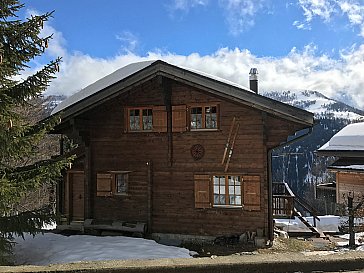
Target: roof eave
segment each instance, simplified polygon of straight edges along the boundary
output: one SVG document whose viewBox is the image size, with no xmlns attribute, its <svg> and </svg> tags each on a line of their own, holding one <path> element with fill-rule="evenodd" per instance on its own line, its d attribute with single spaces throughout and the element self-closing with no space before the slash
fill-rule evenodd
<svg viewBox="0 0 364 273">
<path fill-rule="evenodd" d="M 316 153 L 320 156 L 327 156 L 346 157 L 353 157 L 355 158 L 360 157 L 364 157 L 364 151 L 358 150 L 317 150 Z"/>
<path fill-rule="evenodd" d="M 303 124 L 309 127 L 314 126 L 314 114 L 310 112 L 283 103 L 257 94 L 251 91 L 236 87 L 223 82 L 218 81 L 196 73 L 192 71 L 182 69 L 170 64 L 164 63 L 160 67 L 161 75 L 175 79 L 181 82 L 186 82 L 193 85 L 197 85 L 201 89 L 203 89 L 215 95 L 229 99 L 245 105 L 251 106 L 252 107 L 295 122 Z M 231 95 L 218 91 L 220 90 L 228 90 Z M 238 97 L 243 92 L 244 94 L 244 99 Z"/>
<path fill-rule="evenodd" d="M 147 81 L 156 76 L 160 75 L 196 86 L 201 89 L 209 92 L 215 95 L 270 113 L 273 115 L 310 127 L 314 124 L 314 118 L 312 113 L 274 100 L 254 93 L 249 90 L 242 89 L 188 70 L 167 63 L 159 60 L 154 62 L 150 65 L 123 79 L 72 105 L 62 110 L 62 119 L 66 120 L 72 116 L 77 115 L 84 112 L 106 100 L 112 99 L 121 92 L 126 92 L 135 86 Z M 229 94 L 219 91 L 220 90 L 227 90 Z M 244 98 L 239 94 L 244 93 Z"/>
</svg>

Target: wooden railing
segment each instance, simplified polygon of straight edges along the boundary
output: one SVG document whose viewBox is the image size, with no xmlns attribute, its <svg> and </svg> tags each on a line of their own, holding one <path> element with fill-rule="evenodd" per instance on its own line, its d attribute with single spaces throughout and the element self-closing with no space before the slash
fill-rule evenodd
<svg viewBox="0 0 364 273">
<path fill-rule="evenodd" d="M 294 194 L 289 187 L 287 183 L 281 182 L 273 182 L 273 216 L 276 217 L 288 217 L 290 218 L 294 216 L 294 208 L 295 196 Z"/>
</svg>

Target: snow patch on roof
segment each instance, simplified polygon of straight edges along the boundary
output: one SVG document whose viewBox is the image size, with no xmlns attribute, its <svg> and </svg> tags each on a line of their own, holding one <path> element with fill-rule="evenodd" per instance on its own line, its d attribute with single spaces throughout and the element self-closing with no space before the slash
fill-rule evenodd
<svg viewBox="0 0 364 273">
<path fill-rule="evenodd" d="M 134 63 L 127 65 L 104 77 L 89 85 L 83 89 L 71 96 L 66 99 L 62 102 L 53 110 L 51 114 L 55 114 L 76 103 L 114 84 L 121 80 L 126 78 L 131 75 L 145 68 L 155 62 L 155 60 L 151 61 L 146 61 Z"/>
<path fill-rule="evenodd" d="M 238 88 L 241 89 L 243 89 L 247 91 L 255 93 L 255 92 L 250 89 L 246 87 L 236 83 L 228 80 L 211 74 L 198 70 L 182 66 L 177 66 L 181 68 L 192 72 L 198 74 L 212 79 Z"/>
<path fill-rule="evenodd" d="M 89 85 L 83 89 L 66 99 L 62 102 L 52 111 L 52 115 L 57 113 L 78 102 L 89 97 L 98 92 L 130 76 L 151 65 L 158 60 L 153 60 L 151 61 L 146 61 L 134 63 L 128 65 L 123 67 L 108 75 Z M 238 84 L 219 77 L 201 71 L 186 67 L 170 64 L 183 69 L 192 72 L 211 79 L 242 89 L 247 91 L 254 92 L 246 87 Z"/>
<path fill-rule="evenodd" d="M 335 166 L 335 169 L 343 169 L 358 170 L 364 170 L 364 165 L 348 165 L 346 166 Z"/>
<path fill-rule="evenodd" d="M 361 123 L 356 123 L 350 124 L 345 127 L 332 137 L 329 142 L 328 142 L 318 149 L 318 151 L 338 150 L 343 151 L 364 151 L 364 122 L 359 122 Z"/>
</svg>

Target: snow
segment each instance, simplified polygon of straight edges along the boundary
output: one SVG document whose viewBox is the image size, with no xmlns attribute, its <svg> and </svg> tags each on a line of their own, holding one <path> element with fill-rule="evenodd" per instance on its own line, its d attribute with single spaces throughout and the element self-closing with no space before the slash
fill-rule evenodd
<svg viewBox="0 0 364 273">
<path fill-rule="evenodd" d="M 109 260 L 144 259 L 175 258 L 191 258 L 188 249 L 171 246 L 167 246 L 159 244 L 154 241 L 141 238 L 135 238 L 120 236 L 102 236 L 79 235 L 65 236 L 49 232 L 37 235 L 34 237 L 30 235 L 25 235 L 25 241 L 20 237 L 15 238 L 16 244 L 14 250 L 16 265 L 43 265 L 84 261 Z"/>
<path fill-rule="evenodd" d="M 363 121 L 364 117 L 361 115 L 354 112 L 349 108 L 345 110 L 343 109 L 338 109 L 335 106 L 338 102 L 325 96 L 320 93 L 316 91 L 302 90 L 291 90 L 282 93 L 286 95 L 286 97 L 283 102 L 287 103 L 294 106 L 304 109 L 314 114 L 316 118 L 320 118 L 322 115 L 327 116 L 331 116 L 335 118 L 347 119 L 355 121 Z"/>
<path fill-rule="evenodd" d="M 316 220 L 316 226 L 321 230 L 324 232 L 333 232 L 331 233 L 339 232 L 338 228 L 343 221 L 345 220 L 343 217 L 331 215 L 326 215 L 324 216 L 319 216 L 320 221 Z M 279 227 L 283 228 L 284 231 L 311 231 L 296 217 L 293 219 L 275 219 L 275 225 Z M 313 217 L 305 217 L 307 221 L 311 223 L 312 226 L 313 224 Z"/>
<path fill-rule="evenodd" d="M 355 244 L 358 245 L 363 244 L 362 239 L 364 236 L 364 232 L 357 232 L 359 233 L 355 233 Z M 349 234 L 343 234 L 345 235 L 341 235 L 338 237 L 344 239 L 348 241 L 349 239 Z M 336 244 L 343 246 L 347 245 L 347 243 L 345 242 L 339 242 Z M 360 245 L 357 250 L 359 250 L 364 251 L 364 245 Z"/>
<path fill-rule="evenodd" d="M 107 87 L 112 85 L 145 68 L 155 62 L 155 61 L 146 61 L 134 63 L 127 65 L 104 77 L 89 85 L 83 89 L 66 99 L 62 102 L 53 110 L 51 114 L 55 114 L 76 103 L 106 88 Z"/>
<path fill-rule="evenodd" d="M 364 122 L 359 122 L 361 123 L 356 123 L 350 124 L 345 127 L 336 134 L 325 144 L 317 151 L 337 150 L 346 151 L 364 151 Z"/>
<path fill-rule="evenodd" d="M 335 169 L 343 169 L 358 170 L 364 170 L 364 165 L 348 165 L 346 166 L 335 166 Z"/>
<path fill-rule="evenodd" d="M 87 98 L 104 89 L 126 78 L 131 75 L 140 71 L 156 62 L 158 60 L 153 60 L 151 61 L 146 61 L 134 63 L 127 65 L 104 77 L 89 85 L 57 105 L 51 114 L 55 114 L 80 101 Z M 228 84 L 247 91 L 254 92 L 250 90 L 250 89 L 233 82 L 227 80 L 204 72 L 190 68 L 179 66 L 178 67 L 192 72 L 212 79 L 218 81 Z M 173 64 L 171 65 L 178 66 Z"/>
</svg>

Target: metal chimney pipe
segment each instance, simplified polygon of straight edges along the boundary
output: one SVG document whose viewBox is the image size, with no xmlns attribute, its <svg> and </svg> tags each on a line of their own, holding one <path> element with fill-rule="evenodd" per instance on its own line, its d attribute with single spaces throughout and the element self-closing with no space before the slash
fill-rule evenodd
<svg viewBox="0 0 364 273">
<path fill-rule="evenodd" d="M 257 68 L 251 68 L 249 73 L 250 89 L 256 93 L 258 94 L 258 72 Z"/>
</svg>

